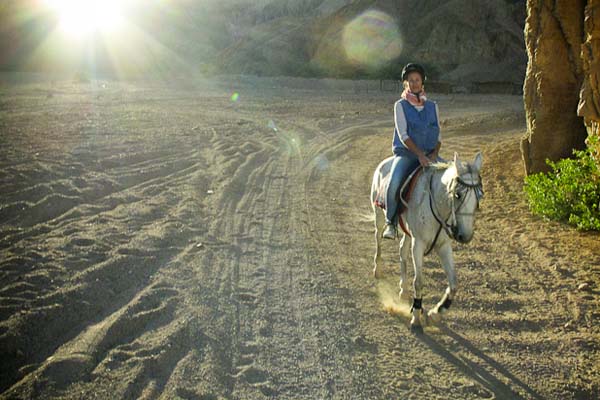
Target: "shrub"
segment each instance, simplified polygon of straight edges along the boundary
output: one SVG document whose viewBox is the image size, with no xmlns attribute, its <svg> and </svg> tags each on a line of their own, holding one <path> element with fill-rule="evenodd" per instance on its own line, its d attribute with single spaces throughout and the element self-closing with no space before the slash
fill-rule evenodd
<svg viewBox="0 0 600 400">
<path fill-rule="evenodd" d="M 528 197 L 530 210 L 534 213 L 546 218 L 570 223 L 581 230 L 600 230 L 600 170 L 593 157 L 592 150 L 598 143 L 598 138 L 591 136 L 588 140 L 588 148 L 581 151 L 574 151 L 574 159 L 564 159 L 554 162 L 547 160 L 547 164 L 551 167 L 552 171 L 548 173 L 540 173 L 527 176 L 525 180 L 525 191 Z"/>
</svg>

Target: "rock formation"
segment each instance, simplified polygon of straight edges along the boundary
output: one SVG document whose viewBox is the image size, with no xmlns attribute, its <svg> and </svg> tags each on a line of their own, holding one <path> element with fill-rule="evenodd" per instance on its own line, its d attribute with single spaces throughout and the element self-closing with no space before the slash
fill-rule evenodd
<svg viewBox="0 0 600 400">
<path fill-rule="evenodd" d="M 364 72 L 373 72 L 373 65 L 362 65 L 348 56 L 344 35 L 346 28 L 365 16 L 365 27 L 359 30 L 364 34 L 364 47 L 378 53 L 387 53 L 400 64 L 417 60 L 427 66 L 434 79 L 461 83 L 467 86 L 473 82 L 489 81 L 522 84 L 527 62 L 523 38 L 525 11 L 524 1 L 434 0 L 382 0 L 336 1 L 330 0 L 322 3 L 320 17 L 311 21 L 312 35 L 306 45 L 308 59 L 286 59 L 297 64 L 308 64 L 310 70 L 319 72 L 327 76 L 352 77 Z M 251 38 L 235 51 L 257 56 L 263 52 L 264 42 Z M 370 40 L 377 35 L 387 39 L 393 38 L 389 44 Z M 278 68 L 276 64 L 271 63 L 262 66 L 264 70 Z M 391 54 L 389 47 L 396 49 L 399 45 L 401 51 L 397 54 Z M 239 69 L 240 62 L 227 63 Z M 295 35 L 306 35 L 302 30 L 297 30 Z M 236 57 L 236 53 L 231 51 L 227 57 Z M 361 47 L 360 39 L 352 41 Z M 386 48 L 379 51 L 377 45 Z M 269 27 L 259 27 L 264 30 Z"/>
<path fill-rule="evenodd" d="M 524 88 L 525 105 L 528 129 L 527 135 L 522 139 L 521 148 L 527 174 L 548 170 L 545 159 L 555 160 L 571 156 L 573 149 L 584 147 L 587 134 L 599 135 L 600 113 L 600 0 L 528 0 L 525 33 L 526 44 L 529 60 Z"/>
<path fill-rule="evenodd" d="M 584 80 L 581 90 L 578 111 L 578 115 L 584 118 L 584 122 L 589 136 L 600 137 L 600 0 L 588 0 L 585 10 L 584 29 L 584 42 L 581 49 L 581 56 L 583 63 Z M 600 164 L 600 144 L 596 144 L 595 149 L 598 163 Z"/>
<path fill-rule="evenodd" d="M 580 50 L 583 34 L 583 13 L 586 0 L 528 0 L 527 5 L 527 15 L 525 31 L 525 39 L 529 60 L 524 87 L 525 106 L 528 129 L 527 136 L 521 141 L 521 146 L 526 172 L 530 173 L 548 170 L 545 159 L 555 160 L 571 156 L 573 148 L 582 148 L 585 138 L 585 129 L 580 118 L 576 113 L 580 90 L 583 80 Z"/>
</svg>

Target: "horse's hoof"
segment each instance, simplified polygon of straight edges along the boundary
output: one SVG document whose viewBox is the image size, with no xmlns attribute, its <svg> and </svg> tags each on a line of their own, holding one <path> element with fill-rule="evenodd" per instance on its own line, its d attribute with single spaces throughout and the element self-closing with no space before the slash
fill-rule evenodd
<svg viewBox="0 0 600 400">
<path fill-rule="evenodd" d="M 379 279 L 381 275 L 380 271 L 376 268 L 374 268 L 372 272 L 373 278 L 378 279 Z"/>
<path fill-rule="evenodd" d="M 438 311 L 434 310 L 431 310 L 427 313 L 428 321 L 434 324 L 438 324 L 441 322 L 442 318 L 442 316 Z"/>
</svg>

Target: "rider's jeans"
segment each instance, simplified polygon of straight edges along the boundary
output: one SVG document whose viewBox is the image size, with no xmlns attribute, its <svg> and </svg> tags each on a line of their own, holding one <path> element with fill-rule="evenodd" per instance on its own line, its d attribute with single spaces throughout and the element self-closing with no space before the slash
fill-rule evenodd
<svg viewBox="0 0 600 400">
<path fill-rule="evenodd" d="M 396 196 L 397 192 L 408 175 L 419 166 L 419 162 L 417 156 L 405 155 L 400 156 L 396 155 L 393 160 L 391 171 L 391 175 L 386 194 L 386 223 L 391 223 L 396 224 L 398 219 L 397 212 L 398 208 L 398 204 L 396 200 Z"/>
</svg>

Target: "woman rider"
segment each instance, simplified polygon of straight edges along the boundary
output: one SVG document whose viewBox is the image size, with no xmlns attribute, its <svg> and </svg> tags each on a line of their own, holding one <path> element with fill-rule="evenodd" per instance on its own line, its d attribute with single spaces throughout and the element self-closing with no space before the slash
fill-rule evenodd
<svg viewBox="0 0 600 400">
<path fill-rule="evenodd" d="M 386 226 L 382 237 L 394 240 L 397 236 L 396 228 L 398 220 L 398 210 L 397 193 L 403 182 L 410 173 L 420 165 L 424 167 L 437 160 L 441 142 L 439 123 L 439 114 L 437 104 L 427 100 L 423 86 L 426 76 L 424 68 L 420 64 L 409 63 L 402 69 L 402 77 L 404 89 L 400 99 L 394 105 L 395 127 L 393 142 L 393 151 L 395 156 L 391 168 L 391 175 L 386 194 Z"/>
</svg>

